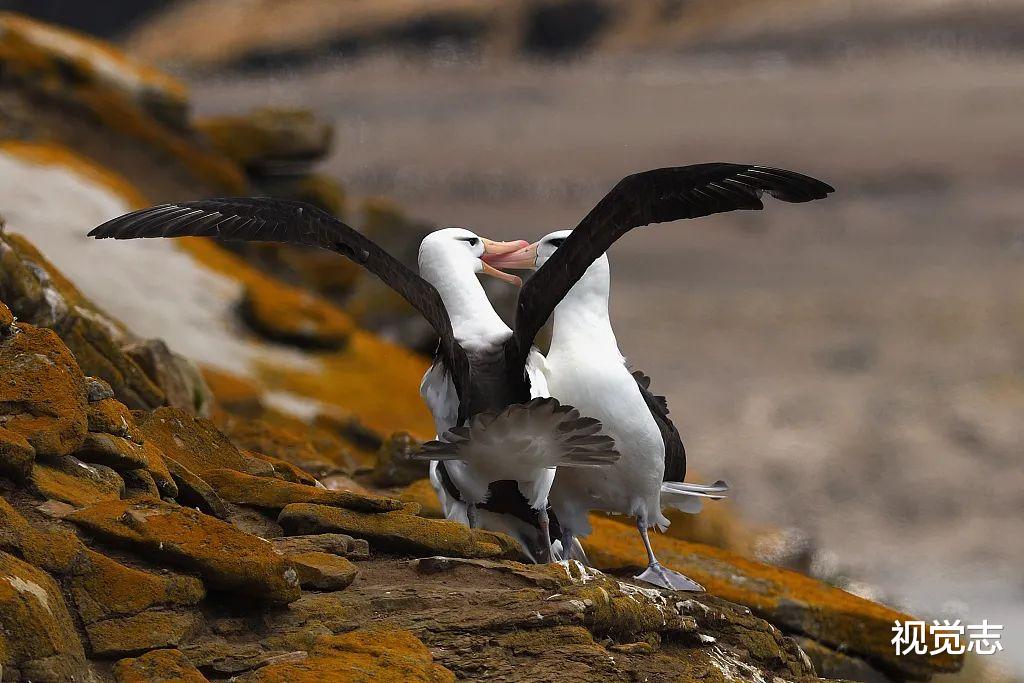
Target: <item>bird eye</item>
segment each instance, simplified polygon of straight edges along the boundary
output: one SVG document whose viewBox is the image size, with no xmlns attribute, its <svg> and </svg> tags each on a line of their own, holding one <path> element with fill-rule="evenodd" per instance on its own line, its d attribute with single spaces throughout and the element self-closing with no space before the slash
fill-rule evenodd
<svg viewBox="0 0 1024 683">
<path fill-rule="evenodd" d="M 467 238 L 459 238 L 463 241 L 466 241 L 468 244 L 472 246 L 476 246 L 480 242 L 479 238 L 474 237 L 471 237 Z"/>
</svg>

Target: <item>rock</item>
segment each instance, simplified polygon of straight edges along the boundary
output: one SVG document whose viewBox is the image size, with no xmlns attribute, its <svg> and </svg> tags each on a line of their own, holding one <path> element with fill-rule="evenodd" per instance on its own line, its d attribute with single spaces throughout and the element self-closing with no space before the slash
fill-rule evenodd
<svg viewBox="0 0 1024 683">
<path fill-rule="evenodd" d="M 164 341 L 157 339 L 151 339 L 124 346 L 124 350 L 157 386 L 161 387 L 168 405 L 194 414 L 201 417 L 209 417 L 212 406 L 212 393 L 197 365 L 190 360 L 171 351 Z"/>
<path fill-rule="evenodd" d="M 5 500 L 0 497 L 0 549 L 15 553 L 30 564 L 56 576 L 69 575 L 83 560 L 86 548 L 75 535 L 61 529 L 36 529 Z"/>
<path fill-rule="evenodd" d="M 891 679 L 862 660 L 826 647 L 814 640 L 807 638 L 798 638 L 797 642 L 813 664 L 816 672 L 825 677 L 846 679 L 863 683 L 890 683 Z"/>
<path fill-rule="evenodd" d="M 87 400 L 91 403 L 97 402 L 111 398 L 115 398 L 115 394 L 110 384 L 100 378 L 87 376 L 86 381 Z M 95 430 L 99 432 L 104 430 Z"/>
<path fill-rule="evenodd" d="M 378 451 L 377 462 L 373 472 L 373 481 L 377 486 L 384 487 L 405 486 L 428 475 L 429 463 L 419 460 L 414 460 L 410 457 L 419 451 L 421 443 L 406 432 L 399 432 L 394 434 L 383 443 Z"/>
<path fill-rule="evenodd" d="M 118 398 L 132 408 L 154 408 L 163 404 L 165 399 L 163 393 L 121 349 L 120 344 L 128 335 L 122 326 L 94 306 L 46 259 L 29 242 L 19 235 L 9 233 L 0 235 L 0 294 L 19 318 L 34 325 L 53 329 L 65 343 L 80 367 L 86 374 L 100 378 L 109 383 Z"/>
<path fill-rule="evenodd" d="M 96 399 L 90 397 L 102 395 L 89 390 L 90 399 L 87 408 L 88 427 L 89 431 L 111 435 L 127 439 L 137 443 L 143 443 L 143 438 L 129 409 L 124 404 L 112 397 Z"/>
<path fill-rule="evenodd" d="M 274 478 L 256 477 L 229 469 L 218 469 L 205 472 L 205 479 L 223 499 L 234 503 L 278 510 L 292 503 L 315 503 L 340 507 L 367 512 L 386 512 L 402 509 L 403 505 L 401 501 L 370 495 L 363 495 L 346 491 L 333 491 L 322 488 L 284 481 Z"/>
<path fill-rule="evenodd" d="M 16 668 L 28 661 L 57 657 L 69 659 L 82 671 L 86 671 L 85 655 L 73 622 L 57 583 L 45 572 L 5 552 L 0 552 L 0 664 L 4 668 Z"/>
<path fill-rule="evenodd" d="M 288 603 L 298 598 L 300 593 L 294 570 L 264 541 L 239 531 L 229 524 L 191 509 L 159 501 L 136 500 L 104 502 L 81 510 L 67 518 L 99 539 L 126 546 L 156 560 L 167 562 L 198 573 L 207 585 L 273 603 Z"/>
<path fill-rule="evenodd" d="M 30 473 L 35 456 L 35 450 L 23 435 L 19 434 L 0 426 L 0 476 L 8 476 L 23 480 Z"/>
<path fill-rule="evenodd" d="M 0 336 L 6 336 L 12 333 L 15 321 L 15 317 L 8 307 L 0 300 Z"/>
<path fill-rule="evenodd" d="M 165 456 L 165 462 L 178 488 L 179 492 L 175 499 L 182 505 L 197 508 L 205 513 L 223 520 L 227 520 L 231 512 L 227 505 L 207 482 L 172 458 Z"/>
<path fill-rule="evenodd" d="M 206 382 L 213 394 L 215 409 L 219 408 L 222 412 L 235 416 L 251 418 L 258 418 L 264 411 L 261 388 L 253 381 L 224 371 L 212 366 L 202 366 L 201 371 Z"/>
<path fill-rule="evenodd" d="M 343 348 L 347 343 L 356 325 L 348 314 L 312 293 L 276 283 L 272 286 L 267 286 L 261 281 L 254 281 L 247 287 L 240 306 L 241 317 L 253 331 L 269 340 L 306 349 L 335 350 Z"/>
<path fill-rule="evenodd" d="M 290 556 L 305 553 L 329 553 L 350 558 L 365 559 L 369 557 L 369 545 L 365 539 L 357 539 L 344 534 L 324 533 L 311 535 L 286 537 L 271 539 L 274 548 L 283 555 Z"/>
<path fill-rule="evenodd" d="M 147 470 L 140 469 L 122 471 L 121 476 L 125 484 L 125 490 L 121 497 L 128 499 L 141 497 L 148 498 L 160 498 L 162 494 L 153 477 Z"/>
<path fill-rule="evenodd" d="M 323 477 L 319 480 L 320 484 L 325 488 L 331 491 L 346 491 L 356 493 L 363 495 L 369 495 L 371 491 L 346 475 L 335 474 Z"/>
<path fill-rule="evenodd" d="M 290 419 L 276 415 L 273 423 L 266 419 L 250 419 L 231 417 L 221 425 L 226 435 L 240 448 L 268 455 L 300 467 L 307 472 L 319 474 L 329 473 L 341 469 L 349 470 L 355 466 L 355 462 L 339 438 L 324 429 L 312 427 L 296 419 Z"/>
<path fill-rule="evenodd" d="M 245 463 L 238 449 L 211 422 L 175 408 L 165 407 L 154 411 L 139 419 L 139 425 L 147 441 L 152 441 L 167 457 L 202 477 L 208 470 L 223 468 L 241 471 L 245 469 Z"/>
<path fill-rule="evenodd" d="M 310 162 L 324 157 L 329 151 L 333 135 L 333 126 L 319 119 L 309 110 L 261 108 L 244 115 L 207 117 L 198 121 L 196 125 L 222 153 L 252 172 L 269 171 L 283 163 Z"/>
<path fill-rule="evenodd" d="M 914 655 L 896 656 L 890 643 L 892 623 L 896 620 L 909 620 L 913 618 L 795 572 L 755 562 L 721 549 L 658 535 L 653 544 L 659 559 L 663 564 L 685 574 L 705 586 L 710 594 L 748 606 L 773 624 L 788 631 L 804 634 L 831 648 L 841 648 L 844 653 L 865 659 L 875 667 L 904 678 L 925 678 L 935 673 L 954 672 L 960 668 L 961 658 L 948 655 Z M 592 515 L 593 534 L 583 542 L 590 561 L 600 567 L 638 566 L 643 562 L 644 550 L 633 526 Z"/>
<path fill-rule="evenodd" d="M 300 468 L 290 463 L 268 455 L 254 451 L 243 451 L 243 454 L 251 458 L 256 458 L 269 463 L 275 476 L 286 481 L 312 486 L 317 486 L 317 479 Z M 368 493 L 368 491 L 355 491 L 358 493 Z"/>
<path fill-rule="evenodd" d="M 125 566 L 93 550 L 86 550 L 84 559 L 75 569 L 70 581 L 70 593 L 82 621 L 86 625 L 118 617 L 134 615 L 154 607 L 185 607 L 198 604 L 207 595 L 203 583 L 194 577 L 170 573 L 158 575 Z"/>
<path fill-rule="evenodd" d="M 407 631 L 380 626 L 353 631 L 342 635 L 321 637 L 316 640 L 306 660 L 268 665 L 238 680 L 243 683 L 321 683 L 325 681 L 419 681 L 423 683 L 446 683 L 455 681 L 454 673 L 434 662 L 430 650 L 414 635 Z"/>
<path fill-rule="evenodd" d="M 178 649 L 164 649 L 149 652 L 136 658 L 122 659 L 115 664 L 113 675 L 117 683 L 151 683 L 155 681 L 170 683 L 209 683 L 207 678 L 200 673 Z"/>
<path fill-rule="evenodd" d="M 204 670 L 208 670 L 216 674 L 234 675 L 276 662 L 293 661 L 306 658 L 306 651 L 292 652 L 280 650 L 266 649 L 262 644 L 229 642 L 223 638 L 207 638 L 201 639 L 182 648 L 183 653 L 192 664 Z M 232 634 L 251 632 L 252 626 L 248 624 L 241 630 Z M 223 620 L 214 625 L 214 630 L 225 625 Z"/>
<path fill-rule="evenodd" d="M 177 487 L 166 465 L 162 453 L 152 440 L 147 439 L 140 444 L 125 438 L 98 432 L 89 432 L 80 449 L 75 452 L 76 456 L 87 462 L 101 464 L 119 471 L 125 471 L 143 469 L 150 473 L 161 492 L 169 498 L 178 495 Z"/>
<path fill-rule="evenodd" d="M 424 478 L 410 484 L 398 494 L 398 498 L 404 502 L 420 504 L 421 516 L 436 518 L 444 518 L 439 499 L 429 480 Z"/>
<path fill-rule="evenodd" d="M 87 426 L 84 377 L 73 356 L 53 331 L 19 323 L 15 334 L 0 338 L 0 427 L 23 437 L 38 455 L 67 456 L 77 450 L 86 436 Z"/>
<path fill-rule="evenodd" d="M 287 554 L 288 559 L 292 561 L 298 574 L 300 585 L 305 588 L 323 591 L 334 591 L 341 590 L 349 586 L 356 577 L 358 570 L 352 562 L 338 555 L 321 552 L 306 552 L 295 554 Z"/>
<path fill-rule="evenodd" d="M 32 487 L 37 494 L 45 498 L 61 501 L 77 507 L 81 507 L 105 500 L 119 500 L 126 484 L 114 470 L 100 465 L 87 465 L 71 455 L 37 462 L 33 465 L 29 480 Z"/>
<path fill-rule="evenodd" d="M 482 558 L 519 557 L 522 551 L 515 542 L 505 535 L 467 527 L 451 520 L 431 520 L 399 512 L 367 514 L 321 505 L 297 503 L 289 505 L 282 510 L 278 520 L 289 534 L 305 534 L 329 532 L 339 532 L 368 540 L 373 547 L 397 553 L 418 554 L 435 554 Z"/>
<path fill-rule="evenodd" d="M 276 471 L 271 463 L 263 459 L 254 457 L 247 452 L 243 451 L 241 453 L 245 467 L 244 472 L 250 475 L 258 477 L 263 477 L 276 478 Z"/>
<path fill-rule="evenodd" d="M 186 639 L 195 635 L 202 627 L 202 617 L 196 613 L 155 610 L 148 610 L 131 616 L 106 620 L 87 625 L 85 629 L 93 656 L 103 658 L 134 654 L 157 648 L 175 647 Z"/>
</svg>

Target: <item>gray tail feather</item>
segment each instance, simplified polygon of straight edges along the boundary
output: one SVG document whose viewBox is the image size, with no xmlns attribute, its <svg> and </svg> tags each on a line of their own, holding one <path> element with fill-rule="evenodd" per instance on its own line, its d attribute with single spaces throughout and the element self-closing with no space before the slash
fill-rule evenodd
<svg viewBox="0 0 1024 683">
<path fill-rule="evenodd" d="M 663 482 L 661 488 L 661 503 L 663 507 L 671 507 L 694 515 L 702 510 L 704 499 L 715 500 L 721 500 L 728 491 L 728 485 L 720 480 L 710 485 L 690 484 L 682 482 Z"/>
</svg>

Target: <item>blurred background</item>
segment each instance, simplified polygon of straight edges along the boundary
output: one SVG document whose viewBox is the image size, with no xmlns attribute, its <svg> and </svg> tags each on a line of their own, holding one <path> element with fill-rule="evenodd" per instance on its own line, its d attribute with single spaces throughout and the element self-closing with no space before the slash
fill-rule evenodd
<svg viewBox="0 0 1024 683">
<path fill-rule="evenodd" d="M 1013 0 L 199 0 L 88 3 L 55 0 L 7 1 L 0 6 L 95 34 L 186 81 L 197 114 L 243 114 L 264 106 L 308 108 L 334 127 L 334 143 L 318 171 L 339 182 L 349 198 L 385 196 L 425 224 L 466 226 L 492 237 L 532 239 L 575 224 L 624 174 L 661 166 L 722 160 L 780 166 L 825 179 L 838 189 L 827 201 L 637 229 L 612 248 L 613 318 L 623 353 L 665 394 L 686 442 L 693 480 L 728 479 L 734 504 L 748 521 L 778 529 L 753 549 L 759 557 L 791 565 L 924 616 L 1004 623 L 1004 651 L 992 659 L 1024 672 L 1024 314 L 1024 2 Z"/>
</svg>

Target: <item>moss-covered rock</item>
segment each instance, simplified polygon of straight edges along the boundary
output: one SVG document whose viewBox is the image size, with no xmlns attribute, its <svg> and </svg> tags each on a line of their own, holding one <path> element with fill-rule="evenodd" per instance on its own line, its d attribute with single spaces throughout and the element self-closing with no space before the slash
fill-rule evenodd
<svg viewBox="0 0 1024 683">
<path fill-rule="evenodd" d="M 175 647 L 198 632 L 202 627 L 202 618 L 198 613 L 161 610 L 146 610 L 138 614 L 96 622 L 85 627 L 91 653 L 96 658 L 110 658 L 145 652 L 157 648 Z"/>
<path fill-rule="evenodd" d="M 202 582 L 194 577 L 167 572 L 156 574 L 128 567 L 89 548 L 75 568 L 69 582 L 69 590 L 78 613 L 85 625 L 118 617 L 133 615 L 155 607 L 191 606 L 200 602 L 207 594 Z"/>
<path fill-rule="evenodd" d="M 292 503 L 312 503 L 341 507 L 364 512 L 386 512 L 403 509 L 403 503 L 397 500 L 371 495 L 363 495 L 347 491 L 334 491 L 319 487 L 303 485 L 271 478 L 255 477 L 229 468 L 206 471 L 205 478 L 217 491 L 222 498 L 231 502 L 278 510 Z"/>
<path fill-rule="evenodd" d="M 57 583 L 45 572 L 5 552 L 0 552 L 0 663 L 5 668 L 17 668 L 26 661 L 39 660 L 57 656 L 79 662 L 82 674 L 87 670 L 84 652 L 73 622 Z"/>
<path fill-rule="evenodd" d="M 246 289 L 240 308 L 243 319 L 253 331 L 273 341 L 309 349 L 321 349 L 336 350 L 345 346 L 355 327 L 351 318 L 344 312 L 310 293 L 276 284 L 272 286 L 264 286 L 254 283 Z"/>
<path fill-rule="evenodd" d="M 247 114 L 207 117 L 198 121 L 197 126 L 212 142 L 217 149 L 236 162 L 249 169 L 258 171 L 282 162 L 312 161 L 323 157 L 329 152 L 334 130 L 330 124 L 319 119 L 312 111 L 296 109 L 260 108 Z"/>
<path fill-rule="evenodd" d="M 345 558 L 337 555 L 321 552 L 305 552 L 288 555 L 288 559 L 293 563 L 298 574 L 300 585 L 304 588 L 323 591 L 335 591 L 344 589 L 351 584 L 358 574 L 358 569 L 354 564 Z"/>
<path fill-rule="evenodd" d="M 291 534 L 337 532 L 367 539 L 373 547 L 398 553 L 419 554 L 436 554 L 485 558 L 509 557 L 514 558 L 521 556 L 521 548 L 506 535 L 467 527 L 454 521 L 427 519 L 403 512 L 368 514 L 322 505 L 298 503 L 284 507 L 278 521 Z"/>
<path fill-rule="evenodd" d="M 287 556 L 306 553 L 328 553 L 351 558 L 366 559 L 369 555 L 369 545 L 365 539 L 359 539 L 343 534 L 327 533 L 286 537 L 271 539 L 271 543 L 277 551 Z"/>
<path fill-rule="evenodd" d="M 178 649 L 161 649 L 149 652 L 136 658 L 128 658 L 117 661 L 113 673 L 116 683 L 150 683 L 157 681 L 164 683 L 208 683 L 208 679 L 199 672 Z"/>
<path fill-rule="evenodd" d="M 384 627 L 373 627 L 335 636 L 323 636 L 315 642 L 306 659 L 300 661 L 266 666 L 238 680 L 248 683 L 311 683 L 338 682 L 449 683 L 455 680 L 454 673 L 434 662 L 430 650 L 414 635 L 408 631 Z"/>
<path fill-rule="evenodd" d="M 38 455 L 70 455 L 81 445 L 87 433 L 86 398 L 84 376 L 75 359 L 53 331 L 18 322 L 15 333 L 0 337 L 0 427 L 23 437 Z"/>
<path fill-rule="evenodd" d="M 123 326 L 98 309 L 30 243 L 19 235 L 9 233 L 0 235 L 0 295 L 20 319 L 34 325 L 53 329 L 65 343 L 85 374 L 101 378 L 112 387 L 117 397 L 132 408 L 154 408 L 165 403 L 164 393 L 120 347 L 129 336 Z"/>
<path fill-rule="evenodd" d="M 167 457 L 201 476 L 209 470 L 223 468 L 245 471 L 245 463 L 240 452 L 223 433 L 219 431 L 213 423 L 175 408 L 161 408 L 141 417 L 138 422 L 146 440 L 155 444 Z"/>
<path fill-rule="evenodd" d="M 125 546 L 154 559 L 172 564 L 198 573 L 207 585 L 274 603 L 288 603 L 300 597 L 294 569 L 263 540 L 237 530 L 231 525 L 192 509 L 154 500 L 131 501 L 114 501 L 97 504 L 70 515 L 68 519 L 101 540 Z"/>
<path fill-rule="evenodd" d="M 99 432 L 89 432 L 81 446 L 75 453 L 77 457 L 87 462 L 104 465 L 120 472 L 143 470 L 150 474 L 162 494 L 172 497 L 178 495 L 177 486 L 169 471 L 161 451 L 152 440 L 147 439 L 139 443 L 126 438 Z"/>
<path fill-rule="evenodd" d="M 35 450 L 24 436 L 0 426 L 0 476 L 8 476 L 23 480 L 30 473 L 35 456 Z"/>
<path fill-rule="evenodd" d="M 119 499 L 125 488 L 125 482 L 114 470 L 100 465 L 88 465 L 70 455 L 34 462 L 29 479 L 32 490 L 44 498 L 62 501 L 78 508 L 102 501 Z"/>
</svg>

